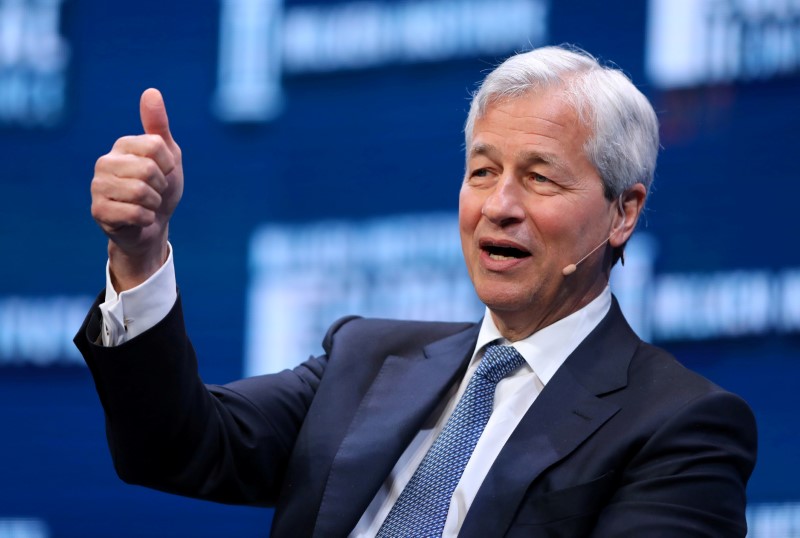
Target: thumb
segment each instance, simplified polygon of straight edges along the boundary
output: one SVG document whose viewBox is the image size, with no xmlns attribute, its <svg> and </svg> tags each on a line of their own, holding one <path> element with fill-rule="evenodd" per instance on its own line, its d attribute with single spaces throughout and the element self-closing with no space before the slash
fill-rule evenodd
<svg viewBox="0 0 800 538">
<path fill-rule="evenodd" d="M 153 88 L 149 88 L 143 92 L 140 102 L 140 115 L 142 125 L 146 134 L 155 134 L 159 135 L 168 143 L 174 142 L 170 132 L 168 118 L 163 98 L 159 90 Z"/>
</svg>

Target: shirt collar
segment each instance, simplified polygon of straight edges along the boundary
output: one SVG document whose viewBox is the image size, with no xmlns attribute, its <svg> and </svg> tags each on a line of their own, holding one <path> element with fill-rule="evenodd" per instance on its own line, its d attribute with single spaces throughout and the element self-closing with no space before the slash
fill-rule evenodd
<svg viewBox="0 0 800 538">
<path fill-rule="evenodd" d="M 517 349 L 539 378 L 546 385 L 565 360 L 601 321 L 609 311 L 611 304 L 611 290 L 607 285 L 598 296 L 584 307 L 522 340 L 509 344 Z M 502 337 L 494 322 L 490 311 L 487 306 L 472 359 L 473 363 L 478 356 L 482 356 L 482 349 L 489 343 L 500 340 L 498 343 L 508 345 L 509 341 Z"/>
</svg>

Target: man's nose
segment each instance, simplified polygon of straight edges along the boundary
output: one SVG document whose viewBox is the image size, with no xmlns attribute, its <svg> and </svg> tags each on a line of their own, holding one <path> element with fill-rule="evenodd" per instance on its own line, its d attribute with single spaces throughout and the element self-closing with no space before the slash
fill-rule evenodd
<svg viewBox="0 0 800 538">
<path fill-rule="evenodd" d="M 498 226 L 506 226 L 523 220 L 525 215 L 522 200 L 523 195 L 522 188 L 514 177 L 509 174 L 500 178 L 492 191 L 485 200 L 482 209 L 483 216 Z"/>
</svg>

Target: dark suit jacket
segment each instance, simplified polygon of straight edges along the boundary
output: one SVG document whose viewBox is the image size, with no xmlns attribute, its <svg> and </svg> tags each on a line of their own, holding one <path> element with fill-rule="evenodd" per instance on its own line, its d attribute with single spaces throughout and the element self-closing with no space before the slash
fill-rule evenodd
<svg viewBox="0 0 800 538">
<path fill-rule="evenodd" d="M 346 318 L 333 325 L 324 339 L 325 356 L 313 358 L 291 371 L 238 381 L 225 386 L 204 386 L 198 376 L 195 356 L 184 330 L 180 300 L 166 319 L 146 333 L 116 348 L 93 345 L 100 331 L 99 313 L 95 306 L 75 339 L 94 377 L 106 413 L 108 440 L 117 471 L 125 481 L 219 502 L 276 505 L 272 536 L 347 536 L 406 447 L 452 385 L 463 376 L 480 328 L 474 324 L 408 322 Z M 745 536 L 745 486 L 756 460 L 756 431 L 752 413 L 742 400 L 682 367 L 666 352 L 642 342 L 627 325 L 615 300 L 608 315 L 570 356 L 541 393 L 501 451 L 473 502 L 459 535 L 467 537 L 518 536 L 714 536 Z"/>
</svg>

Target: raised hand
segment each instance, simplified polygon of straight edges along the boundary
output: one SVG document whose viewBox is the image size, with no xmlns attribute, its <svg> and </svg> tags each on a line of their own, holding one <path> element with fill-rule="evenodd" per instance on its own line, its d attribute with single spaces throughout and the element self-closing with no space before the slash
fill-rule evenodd
<svg viewBox="0 0 800 538">
<path fill-rule="evenodd" d="M 108 250 L 113 284 L 118 293 L 143 282 L 163 264 L 167 256 L 167 244 L 169 221 L 182 195 L 183 189 L 183 174 L 180 149 L 171 135 L 166 109 L 160 91 L 151 88 L 142 93 L 140 104 L 140 113 L 144 134 L 119 138 L 109 153 L 98 158 L 91 186 L 92 200 L 91 214 L 109 238 Z"/>
</svg>

